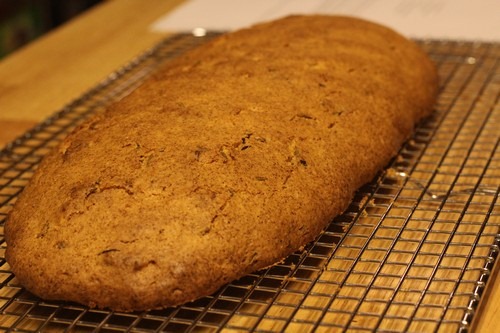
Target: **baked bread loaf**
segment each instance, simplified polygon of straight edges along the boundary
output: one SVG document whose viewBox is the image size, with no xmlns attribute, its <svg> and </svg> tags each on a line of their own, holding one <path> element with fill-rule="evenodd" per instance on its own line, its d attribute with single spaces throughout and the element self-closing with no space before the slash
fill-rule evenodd
<svg viewBox="0 0 500 333">
<path fill-rule="evenodd" d="M 29 290 L 42 298 L 74 301 L 95 307 L 127 311 L 173 306 L 210 294 L 223 285 L 248 273 L 276 263 L 315 238 L 328 223 L 345 209 L 358 188 L 373 178 L 388 162 L 411 134 L 416 122 L 430 113 L 437 93 L 436 67 L 416 45 L 386 27 L 355 18 L 324 16 L 291 16 L 224 35 L 170 62 L 128 96 L 81 125 L 44 159 L 16 203 L 6 223 L 7 259 L 19 281 Z"/>
</svg>

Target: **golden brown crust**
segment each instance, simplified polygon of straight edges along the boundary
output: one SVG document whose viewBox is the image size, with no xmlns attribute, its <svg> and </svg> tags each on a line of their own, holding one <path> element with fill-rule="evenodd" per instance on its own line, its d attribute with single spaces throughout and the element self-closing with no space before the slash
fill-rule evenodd
<svg viewBox="0 0 500 333">
<path fill-rule="evenodd" d="M 322 16 L 293 16 L 225 35 L 173 61 L 129 96 L 111 106 L 104 116 L 96 116 L 67 137 L 59 147 L 47 156 L 18 200 L 6 223 L 7 258 L 18 279 L 27 289 L 44 298 L 70 300 L 93 306 L 124 310 L 142 310 L 180 304 L 213 292 L 222 285 L 255 270 L 273 264 L 313 239 L 332 218 L 344 210 L 356 189 L 369 180 L 394 156 L 417 122 L 431 111 L 437 89 L 437 79 L 434 66 L 418 47 L 387 28 L 355 18 Z"/>
</svg>

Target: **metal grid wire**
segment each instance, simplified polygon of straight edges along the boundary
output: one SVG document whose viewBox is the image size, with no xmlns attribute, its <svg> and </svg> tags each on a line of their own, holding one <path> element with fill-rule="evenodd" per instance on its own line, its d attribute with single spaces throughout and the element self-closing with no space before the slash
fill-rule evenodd
<svg viewBox="0 0 500 333">
<path fill-rule="evenodd" d="M 140 313 L 122 313 L 91 309 L 73 303 L 44 301 L 25 291 L 17 282 L 4 258 L 3 223 L 17 196 L 29 179 L 41 158 L 64 136 L 91 113 L 97 112 L 132 89 L 161 63 L 214 36 L 198 37 L 182 34 L 167 40 L 126 67 L 110 76 L 107 80 L 0 152 L 0 319 L 0 330 L 20 332 L 46 331 L 51 332 L 191 332 L 195 331 L 258 332 L 292 331 L 297 332 L 377 331 L 382 332 L 444 332 L 468 330 L 499 250 L 500 207 L 498 201 L 500 188 L 499 109 L 500 76 L 498 63 L 500 44 L 434 41 L 420 41 L 421 45 L 438 65 L 441 81 L 441 91 L 435 113 L 421 125 L 392 162 L 374 181 L 360 190 L 345 213 L 336 219 L 304 250 L 293 254 L 281 263 L 228 284 L 213 295 L 179 307 Z"/>
</svg>

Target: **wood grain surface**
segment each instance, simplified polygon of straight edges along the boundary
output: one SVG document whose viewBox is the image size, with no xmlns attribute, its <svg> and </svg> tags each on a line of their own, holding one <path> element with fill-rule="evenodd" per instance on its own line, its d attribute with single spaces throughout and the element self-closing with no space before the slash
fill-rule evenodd
<svg viewBox="0 0 500 333">
<path fill-rule="evenodd" d="M 148 28 L 152 22 L 180 4 L 183 0 L 150 0 L 146 1 L 134 0 L 109 0 L 87 12 L 63 26 L 35 41 L 0 61 L 0 146 L 7 144 L 28 129 L 63 107 L 105 78 L 110 73 L 157 43 L 168 34 L 151 33 Z M 478 315 L 475 316 L 474 332 L 496 332 L 500 326 L 500 291 L 498 274 L 494 274 L 490 279 Z M 273 327 L 273 323 L 268 324 Z"/>
</svg>

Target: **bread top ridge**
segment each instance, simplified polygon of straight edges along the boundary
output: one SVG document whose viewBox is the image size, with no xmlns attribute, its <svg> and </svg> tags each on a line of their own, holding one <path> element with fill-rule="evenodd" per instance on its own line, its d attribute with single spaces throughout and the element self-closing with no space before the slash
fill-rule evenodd
<svg viewBox="0 0 500 333">
<path fill-rule="evenodd" d="M 318 15 L 304 16 L 296 15 L 226 34 L 169 62 L 133 92 L 77 128 L 44 158 L 10 213 L 5 228 L 8 261 L 20 282 L 29 290 L 46 299 L 64 299 L 96 307 L 127 311 L 152 309 L 181 304 L 211 293 L 230 281 L 277 262 L 316 237 L 329 221 L 345 209 L 358 188 L 373 178 L 397 152 L 418 121 L 430 113 L 437 94 L 437 75 L 434 65 L 418 46 L 386 27 L 356 18 Z"/>
</svg>

